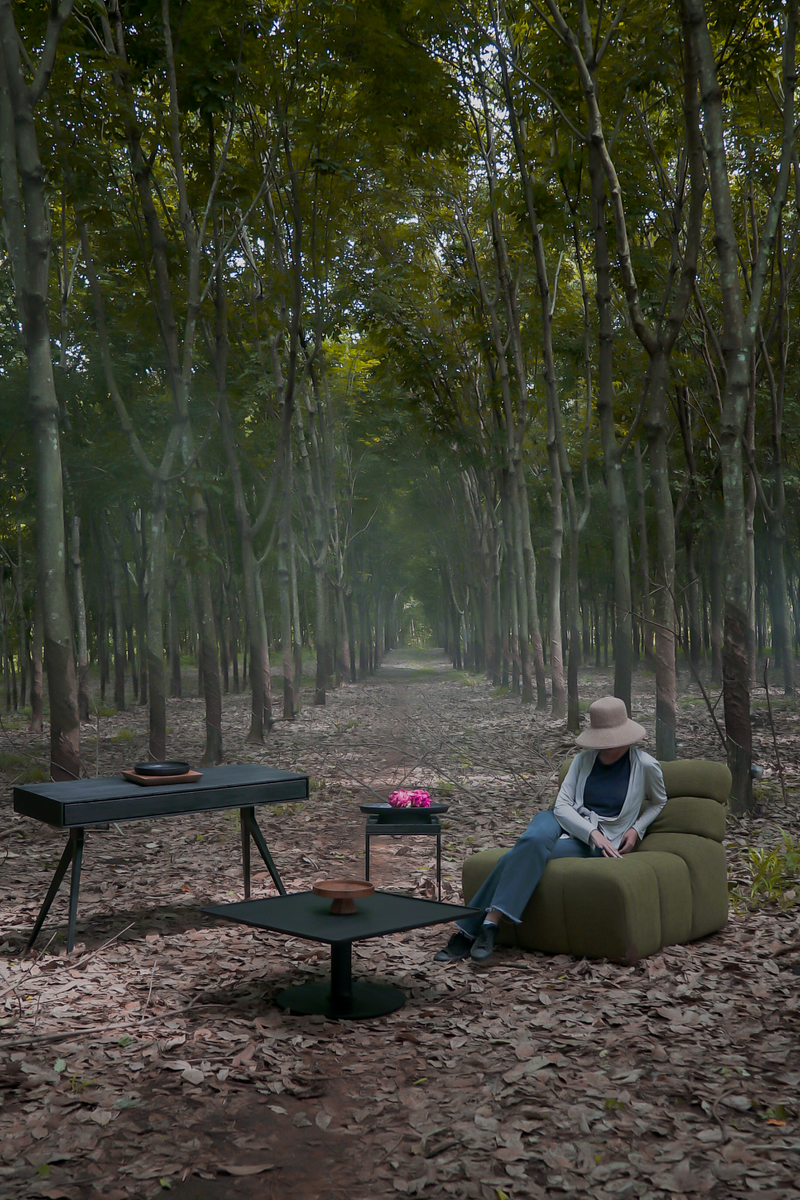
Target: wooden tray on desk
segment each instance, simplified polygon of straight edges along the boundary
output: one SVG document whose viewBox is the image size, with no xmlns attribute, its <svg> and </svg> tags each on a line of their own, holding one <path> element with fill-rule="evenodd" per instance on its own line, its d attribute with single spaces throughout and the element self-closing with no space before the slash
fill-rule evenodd
<svg viewBox="0 0 800 1200">
<path fill-rule="evenodd" d="M 151 775 L 141 775 L 131 770 L 123 770 L 121 774 L 128 781 L 143 786 L 161 786 L 186 783 L 194 783 L 202 778 L 202 773 L 194 770 L 178 775 L 163 776 Z"/>
</svg>

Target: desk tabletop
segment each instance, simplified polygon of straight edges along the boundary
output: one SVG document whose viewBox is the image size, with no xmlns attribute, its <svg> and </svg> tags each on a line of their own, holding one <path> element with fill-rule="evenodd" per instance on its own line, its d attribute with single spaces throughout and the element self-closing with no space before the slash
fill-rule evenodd
<svg viewBox="0 0 800 1200">
<path fill-rule="evenodd" d="M 237 764 L 203 769 L 202 778 L 194 783 L 170 783 L 169 779 L 147 787 L 130 782 L 119 776 L 71 781 L 30 784 L 14 788 L 14 811 L 60 828 L 76 828 L 114 821 L 118 822 L 156 817 L 296 801 L 309 798 L 308 777 L 297 773 L 278 770 L 257 764 Z"/>
<path fill-rule="evenodd" d="M 330 913 L 330 900 L 306 892 L 202 908 L 206 914 L 276 932 L 286 933 L 303 939 L 332 944 L 364 939 L 452 921 L 477 914 L 481 910 L 392 893 L 376 891 L 370 896 L 357 901 L 357 910 L 354 914 L 334 915 Z"/>
</svg>

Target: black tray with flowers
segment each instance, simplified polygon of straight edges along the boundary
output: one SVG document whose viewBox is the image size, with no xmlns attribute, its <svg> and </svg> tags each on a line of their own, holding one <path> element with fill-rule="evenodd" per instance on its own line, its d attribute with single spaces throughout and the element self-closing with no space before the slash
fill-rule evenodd
<svg viewBox="0 0 800 1200">
<path fill-rule="evenodd" d="M 365 803 L 360 805 L 361 812 L 369 815 L 376 816 L 379 824 L 389 824 L 413 822 L 418 823 L 429 823 L 435 817 L 447 812 L 450 806 L 446 804 L 433 803 L 428 793 L 420 789 L 410 791 L 399 790 L 392 793 L 387 803 Z"/>
</svg>

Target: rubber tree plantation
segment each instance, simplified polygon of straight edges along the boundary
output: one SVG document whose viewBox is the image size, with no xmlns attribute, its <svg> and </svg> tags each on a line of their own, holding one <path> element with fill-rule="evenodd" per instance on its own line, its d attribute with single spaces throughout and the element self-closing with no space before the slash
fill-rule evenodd
<svg viewBox="0 0 800 1200">
<path fill-rule="evenodd" d="M 0 1108 L 0 1175 L 15 1197 L 233 1196 L 291 1195 L 290 1161 L 303 1161 L 305 1195 L 547 1196 L 630 1189 L 633 1196 L 795 1196 L 797 1137 L 797 999 L 785 981 L 800 939 L 793 911 L 800 880 L 796 663 L 800 652 L 800 191 L 797 0 L 651 2 L 428 0 L 0 0 L 0 894 L 0 1086 L 12 1099 Z M 361 1031 L 282 1016 L 265 1004 L 278 974 L 315 968 L 310 946 L 192 920 L 201 900 L 236 898 L 240 831 L 230 813 L 168 827 L 111 827 L 88 837 L 77 949 L 66 955 L 57 904 L 32 956 L 23 947 L 62 847 L 54 831 L 32 830 L 12 813 L 13 785 L 111 776 L 141 760 L 185 759 L 200 770 L 249 761 L 309 774 L 311 800 L 270 811 L 268 843 L 291 892 L 327 874 L 363 874 L 363 803 L 399 787 L 429 787 L 445 805 L 444 898 L 460 903 L 460 864 L 469 850 L 513 842 L 536 809 L 551 805 L 558 771 L 593 699 L 613 692 L 646 727 L 655 757 L 725 760 L 732 774 L 727 842 L 733 918 L 722 935 L 628 966 L 513 954 L 491 975 L 433 971 L 436 930 L 395 936 L 379 970 L 406 963 L 416 1005 Z M 376 880 L 432 898 L 431 847 L 405 839 L 373 845 Z M 154 1142 L 173 1100 L 183 1126 L 166 1157 Z M 261 1144 L 256 1112 L 291 1136 Z M 142 1135 L 144 1175 L 123 1148 Z M 383 944 L 357 943 L 355 973 Z M 217 944 L 224 978 L 210 981 Z"/>
</svg>

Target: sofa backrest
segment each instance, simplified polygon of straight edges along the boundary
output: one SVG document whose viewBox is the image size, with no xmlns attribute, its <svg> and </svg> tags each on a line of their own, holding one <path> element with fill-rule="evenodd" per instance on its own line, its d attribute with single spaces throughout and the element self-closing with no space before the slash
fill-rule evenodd
<svg viewBox="0 0 800 1200">
<path fill-rule="evenodd" d="M 732 783 L 732 776 L 726 764 L 707 760 L 678 760 L 660 763 L 663 775 L 668 798 L 683 796 L 705 797 L 723 805 L 727 803 Z M 558 782 L 560 787 L 573 760 L 571 756 L 563 762 L 559 770 Z"/>
<path fill-rule="evenodd" d="M 650 825 L 648 833 L 683 833 L 706 837 L 721 843 L 725 831 L 726 805 L 730 792 L 732 778 L 727 764 L 705 760 L 682 760 L 661 763 L 668 801 L 658 818 Z M 570 758 L 561 767 L 559 773 L 559 786 L 563 781 L 572 759 Z"/>
</svg>

